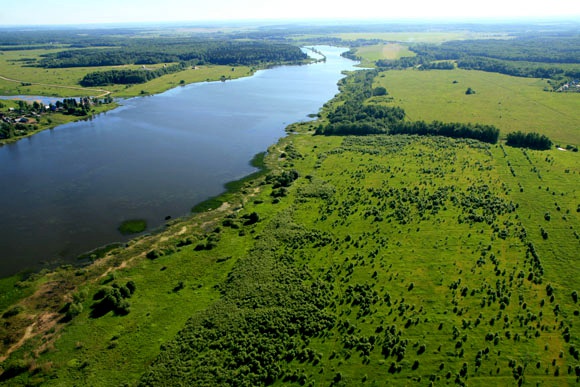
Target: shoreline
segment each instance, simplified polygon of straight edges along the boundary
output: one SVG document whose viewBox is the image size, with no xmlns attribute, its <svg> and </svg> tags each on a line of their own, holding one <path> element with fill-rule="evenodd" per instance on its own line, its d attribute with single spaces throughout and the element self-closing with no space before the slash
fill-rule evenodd
<svg viewBox="0 0 580 387">
<path fill-rule="evenodd" d="M 153 80 L 143 84 L 127 85 L 133 88 L 141 88 L 140 91 L 135 90 L 128 92 L 119 92 L 102 89 L 96 89 L 62 85 L 50 85 L 39 83 L 31 83 L 31 85 L 44 86 L 65 89 L 70 89 L 82 91 L 97 91 L 101 93 L 95 97 L 100 98 L 116 94 L 118 99 L 126 99 L 153 96 L 163 93 L 178 87 L 182 87 L 193 84 L 209 82 L 222 82 L 251 77 L 261 70 L 265 70 L 281 66 L 297 66 L 313 64 L 322 60 L 309 57 L 309 59 L 299 63 L 279 63 L 265 64 L 257 66 L 248 67 L 246 72 L 235 72 L 234 76 L 228 73 L 228 79 L 211 73 L 207 78 L 176 83 L 172 78 L 176 79 L 190 70 L 184 70 L 177 73 L 165 75 L 165 81 L 159 85 Z M 74 119 L 47 125 L 47 126 L 20 136 L 7 139 L 0 139 L 0 146 L 15 143 L 21 139 L 28 138 L 43 131 L 53 129 L 66 124 L 79 121 L 92 119 L 97 115 L 111 111 L 121 106 L 118 102 L 114 101 L 112 103 L 99 105 L 106 108 L 104 108 L 85 116 L 74 117 Z M 18 96 L 45 97 L 35 93 L 25 94 L 15 91 L 14 94 L 5 94 L 4 97 Z M 62 99 L 71 98 L 55 92 L 49 97 Z M 7 78 L 0 74 L 0 79 L 6 81 L 22 83 L 24 81 Z M 211 65 L 204 68 L 207 69 L 213 69 L 220 66 Z M 14 99 L 0 99 L 0 102 L 5 101 L 14 101 Z M 239 66 L 241 70 L 248 66 Z M 163 77 L 157 79 L 163 81 Z M 312 50 L 310 47 L 305 49 Z"/>
<path fill-rule="evenodd" d="M 245 184 L 253 181 L 265 175 L 269 170 L 265 161 L 268 154 L 268 149 L 256 154 L 249 160 L 249 164 L 258 170 L 240 178 L 224 183 L 222 192 L 193 205 L 190 212 L 171 219 L 149 230 L 129 236 L 129 240 L 121 241 L 115 241 L 86 250 L 71 259 L 72 263 L 59 260 L 52 262 L 43 261 L 44 265 L 40 262 L 37 267 L 31 267 L 23 269 L 15 273 L 4 276 L 0 274 L 0 281 L 14 277 L 33 276 L 43 273 L 49 273 L 66 267 L 81 268 L 90 266 L 117 249 L 124 249 L 137 240 L 147 237 L 154 237 L 159 235 L 175 224 L 187 222 L 199 215 L 219 209 L 235 196 L 239 196 Z M 94 113 L 90 116 L 79 117 L 68 122 L 60 123 L 32 132 L 20 137 L 6 140 L 0 140 L 0 146 L 11 144 L 21 139 L 30 137 L 45 130 L 55 128 L 70 123 L 83 120 L 91 119 L 97 115 L 114 110 L 122 106 L 117 102 L 113 102 L 110 108 Z M 228 80 L 248 78 L 254 75 L 259 71 L 266 70 L 280 66 L 298 66 L 314 64 L 324 60 L 310 57 L 310 61 L 304 63 L 290 64 L 274 64 L 266 65 L 255 68 L 247 75 L 234 78 Z M 121 98 L 124 99 L 144 97 L 160 94 L 175 88 L 203 82 L 224 82 L 219 79 L 206 80 L 177 85 L 166 82 L 164 89 L 153 94 L 139 94 Z M 290 133 L 286 129 L 286 135 L 280 139 L 287 138 Z M 278 142 L 274 142 L 269 147 L 277 146 Z M 287 128 L 294 124 L 290 123 Z M 305 49 L 312 50 L 310 47 Z"/>
</svg>

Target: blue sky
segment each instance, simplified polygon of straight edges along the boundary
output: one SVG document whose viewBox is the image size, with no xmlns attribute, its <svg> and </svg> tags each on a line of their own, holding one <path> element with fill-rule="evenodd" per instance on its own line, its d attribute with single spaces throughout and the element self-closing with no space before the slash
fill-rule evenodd
<svg viewBox="0 0 580 387">
<path fill-rule="evenodd" d="M 564 16 L 571 20 L 580 19 L 580 0 L 490 0 L 473 2 L 468 0 L 373 0 L 356 1 L 326 0 L 249 0 L 12 0 L 0 5 L 0 26 L 32 25 L 108 23 L 158 22 L 224 20 L 288 19 L 436 19 L 519 18 L 547 18 Z"/>
</svg>

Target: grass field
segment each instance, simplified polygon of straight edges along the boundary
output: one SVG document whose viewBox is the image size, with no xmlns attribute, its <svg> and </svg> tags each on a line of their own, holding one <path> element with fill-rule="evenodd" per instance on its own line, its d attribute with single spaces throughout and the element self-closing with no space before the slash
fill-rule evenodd
<svg viewBox="0 0 580 387">
<path fill-rule="evenodd" d="M 512 131 L 535 132 L 545 134 L 557 143 L 568 144 L 580 144 L 580 122 L 577 111 L 580 104 L 580 93 L 555 93 L 543 91 L 547 81 L 539 79 L 513 77 L 500 74 L 456 69 L 447 71 L 423 71 L 409 70 L 383 72 L 376 82 L 386 88 L 393 99 L 392 104 L 404 108 L 410 120 L 465 122 L 492 124 L 498 127 L 504 135 Z M 476 94 L 468 95 L 464 94 L 469 87 L 475 90 Z"/>
<path fill-rule="evenodd" d="M 196 362 L 165 374 L 161 367 L 181 363 L 179 352 L 170 352 L 174 341 L 189 336 L 186 319 L 199 314 L 221 327 L 220 310 L 228 310 L 219 289 L 238 277 L 240 298 L 252 288 L 266 300 L 280 283 L 270 283 L 275 272 L 257 265 L 244 266 L 256 247 L 273 236 L 279 241 L 270 245 L 276 257 L 292 254 L 292 267 L 308 269 L 302 281 L 324 285 L 324 312 L 333 318 L 332 326 L 308 337 L 293 336 L 299 347 L 314 357 L 301 359 L 299 353 L 280 363 L 284 375 L 274 384 L 355 385 L 390 385 L 466 383 L 470 385 L 516 384 L 520 379 L 527 384 L 560 385 L 574 384 L 576 361 L 570 350 L 578 346 L 578 307 L 570 294 L 580 287 L 580 273 L 574 262 L 578 246 L 580 188 L 577 183 L 580 169 L 576 153 L 555 150 L 539 152 L 461 140 L 402 136 L 338 137 L 311 136 L 314 123 L 294 127 L 299 131 L 271 149 L 267 164 L 276 171 L 295 169 L 300 176 L 281 199 L 272 200 L 273 186 L 258 181 L 245 183 L 243 197 L 229 195 L 230 201 L 218 211 L 203 213 L 192 219 L 173 223 L 168 231 L 156 236 L 141 238 L 108 258 L 108 264 L 54 274 L 47 283 L 76 283 L 73 299 L 79 299 L 83 310 L 70 324 L 58 324 L 17 351 L 37 371 L 15 380 L 49 385 L 76 384 L 103 385 L 134 384 L 147 371 L 169 382 L 195 383 L 200 374 L 192 375 Z M 137 289 L 130 301 L 130 313 L 124 317 L 110 313 L 98 318 L 89 318 L 94 293 L 105 284 L 134 281 Z M 247 226 L 239 223 L 248 213 L 259 213 L 259 222 Z M 542 269 L 531 259 L 528 243 L 534 244 Z M 215 355 L 201 351 L 198 356 L 211 362 Z M 222 223 L 224 214 L 231 214 L 229 224 Z M 245 337 L 228 324 L 235 337 Z M 21 318 L 31 309 L 25 302 Z M 39 295 L 44 288 L 31 282 Z M 148 368 L 162 348 L 160 358 Z M 250 335 L 252 325 L 243 328 Z M 541 227 L 549 234 L 544 240 Z"/>
<path fill-rule="evenodd" d="M 232 71 L 232 66 L 200 66 L 195 69 L 190 69 L 160 77 L 144 84 L 128 86 L 122 85 L 117 85 L 100 88 L 83 88 L 79 86 L 79 82 L 87 73 L 97 71 L 104 71 L 116 68 L 122 68 L 137 69 L 143 67 L 137 65 L 69 68 L 57 69 L 44 69 L 24 66 L 27 59 L 37 59 L 44 54 L 58 52 L 59 50 L 19 50 L 14 51 L 4 51 L 0 57 L 0 76 L 21 82 L 16 82 L 0 79 L 0 95 L 36 95 L 62 97 L 97 96 L 102 95 L 106 91 L 112 92 L 115 97 L 131 97 L 146 94 L 155 94 L 183 84 L 206 81 L 217 81 L 223 76 L 227 78 L 237 78 L 250 75 L 254 71 L 248 67 L 241 66 Z M 152 69 L 163 66 L 159 65 L 147 65 Z M 34 85 L 25 85 L 30 83 Z"/>
<path fill-rule="evenodd" d="M 359 47 L 356 52 L 357 56 L 361 57 L 361 67 L 374 67 L 374 62 L 381 59 L 395 60 L 405 56 L 414 56 L 415 54 L 405 45 L 397 43 L 389 43 L 385 44 L 382 44 Z"/>
</svg>

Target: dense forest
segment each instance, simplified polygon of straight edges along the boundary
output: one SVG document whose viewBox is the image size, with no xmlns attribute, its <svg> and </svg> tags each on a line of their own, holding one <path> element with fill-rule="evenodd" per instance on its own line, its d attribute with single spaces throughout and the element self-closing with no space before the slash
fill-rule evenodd
<svg viewBox="0 0 580 387">
<path fill-rule="evenodd" d="M 239 41 L 196 39 L 158 39 L 137 40 L 125 45 L 106 48 L 91 48 L 66 50 L 51 54 L 46 54 L 38 65 L 45 68 L 108 66 L 132 64 L 140 65 L 177 62 L 189 62 L 193 64 L 248 65 L 262 64 L 266 62 L 270 63 L 300 61 L 306 59 L 307 55 L 301 51 L 299 47 L 287 44 L 255 41 Z"/>
</svg>

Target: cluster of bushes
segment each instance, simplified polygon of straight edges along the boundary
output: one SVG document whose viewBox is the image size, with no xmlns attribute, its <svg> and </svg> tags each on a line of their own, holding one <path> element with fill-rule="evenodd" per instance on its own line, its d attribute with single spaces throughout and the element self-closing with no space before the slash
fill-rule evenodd
<svg viewBox="0 0 580 387">
<path fill-rule="evenodd" d="M 292 170 L 288 171 L 286 170 L 279 174 L 271 174 L 267 176 L 265 180 L 267 184 L 272 184 L 273 192 L 272 190 L 271 196 L 277 199 L 281 197 L 285 197 L 288 193 L 287 188 L 291 186 L 292 184 L 299 176 L 298 172 L 296 170 Z"/>
<path fill-rule="evenodd" d="M 129 281 L 124 285 L 120 285 L 116 283 L 110 286 L 103 286 L 93 297 L 94 303 L 91 307 L 91 317 L 96 318 L 103 316 L 111 311 L 118 315 L 127 315 L 130 311 L 130 304 L 128 300 L 133 294 L 136 289 L 135 283 L 133 281 Z"/>
<path fill-rule="evenodd" d="M 506 144 L 513 147 L 520 147 L 533 149 L 540 150 L 546 150 L 551 149 L 552 145 L 552 141 L 546 136 L 538 133 L 533 132 L 529 133 L 524 133 L 520 131 L 516 131 L 508 134 L 506 138 Z"/>
<path fill-rule="evenodd" d="M 142 385 L 268 385 L 280 380 L 306 382 L 307 375 L 286 370 L 284 365 L 295 360 L 317 364 L 322 357 L 308 346 L 309 339 L 331 328 L 335 320 L 323 310 L 330 300 L 328 287 L 315 279 L 306 267 L 297 267 L 287 255 L 284 241 L 289 229 L 297 227 L 290 218 L 276 220 L 260 237 L 246 258 L 241 259 L 234 265 L 225 282 L 219 288 L 223 296 L 216 304 L 191 318 L 173 340 L 163 345 L 160 354 L 140 381 Z"/>
</svg>

